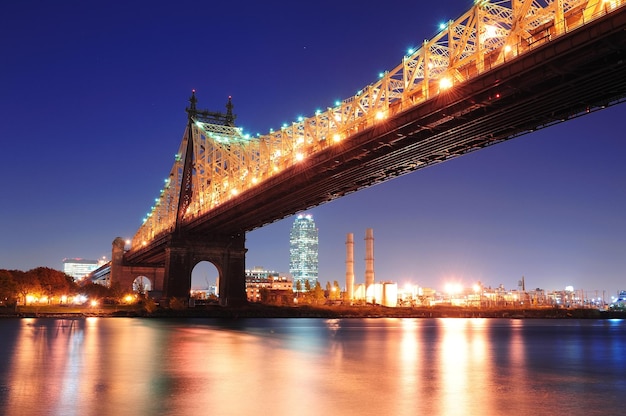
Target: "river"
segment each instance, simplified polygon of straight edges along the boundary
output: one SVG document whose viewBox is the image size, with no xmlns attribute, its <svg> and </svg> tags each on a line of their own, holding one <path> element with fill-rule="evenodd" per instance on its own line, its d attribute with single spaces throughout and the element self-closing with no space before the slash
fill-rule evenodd
<svg viewBox="0 0 626 416">
<path fill-rule="evenodd" d="M 430 319 L 242 319 L 236 320 L 198 319 L 87 318 L 75 319 L 26 318 L 0 320 L 0 414 L 9 416 L 48 415 L 302 415 L 557 415 L 595 415 L 622 414 L 626 397 L 626 322 L 622 320 L 542 320 L 454 318 Z"/>
</svg>

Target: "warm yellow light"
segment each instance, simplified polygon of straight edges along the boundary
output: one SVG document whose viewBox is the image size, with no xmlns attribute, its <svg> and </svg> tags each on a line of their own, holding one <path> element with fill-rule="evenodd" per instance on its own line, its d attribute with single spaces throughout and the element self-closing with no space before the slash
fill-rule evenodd
<svg viewBox="0 0 626 416">
<path fill-rule="evenodd" d="M 299 144 L 303 144 L 304 142 L 304 138 L 301 136 L 297 138 L 296 143 Z"/>
<path fill-rule="evenodd" d="M 507 53 L 511 51 L 511 47 L 510 45 L 506 45 L 504 48 L 505 53 Z"/>
<path fill-rule="evenodd" d="M 91 306 L 94 307 L 98 305 L 98 302 L 96 300 L 92 300 L 90 303 Z"/>
<path fill-rule="evenodd" d="M 236 196 L 238 194 L 238 190 L 234 188 L 232 189 L 231 189 L 230 193 L 232 194 L 230 195 Z"/>
<path fill-rule="evenodd" d="M 341 141 L 341 136 L 337 133 L 336 132 L 333 136 L 333 140 L 334 142 L 338 142 Z"/>
<path fill-rule="evenodd" d="M 378 111 L 375 116 L 375 119 L 378 120 L 384 120 L 382 119 L 386 118 L 385 116 L 385 112 L 381 111 Z"/>
<path fill-rule="evenodd" d="M 125 301 L 128 303 L 131 303 L 133 299 L 134 298 L 130 295 L 128 295 L 125 297 Z"/>
<path fill-rule="evenodd" d="M 462 291 L 462 286 L 458 283 L 447 283 L 445 286 L 445 292 L 451 295 L 459 293 Z"/>
<path fill-rule="evenodd" d="M 497 30 L 496 26 L 490 25 L 485 25 L 484 30 L 483 37 L 483 41 L 487 39 L 496 37 L 497 35 Z"/>
<path fill-rule="evenodd" d="M 453 84 L 451 79 L 447 77 L 445 77 L 440 80 L 439 85 L 441 90 L 446 90 L 452 87 Z"/>
<path fill-rule="evenodd" d="M 35 301 L 35 297 L 33 295 L 29 294 L 30 295 L 26 295 L 26 302 L 27 304 L 31 303 Z"/>
<path fill-rule="evenodd" d="M 299 153 L 296 153 L 295 157 L 296 161 L 302 161 L 304 159 L 304 155 L 303 154 L 298 152 Z"/>
<path fill-rule="evenodd" d="M 251 180 L 253 184 L 256 184 L 258 181 L 256 177 L 253 177 Z"/>
</svg>

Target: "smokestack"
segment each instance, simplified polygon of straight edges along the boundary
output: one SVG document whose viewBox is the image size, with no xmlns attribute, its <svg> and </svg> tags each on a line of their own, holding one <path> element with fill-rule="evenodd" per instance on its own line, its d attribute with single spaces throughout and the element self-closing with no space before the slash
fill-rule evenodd
<svg viewBox="0 0 626 416">
<path fill-rule="evenodd" d="M 354 242 L 352 233 L 348 233 L 346 239 L 346 285 L 347 297 L 348 301 L 352 301 L 354 296 Z"/>
<path fill-rule="evenodd" d="M 374 284 L 374 244 L 373 229 L 369 227 L 366 231 L 365 243 L 366 243 L 365 269 L 365 283 L 366 293 Z"/>
</svg>

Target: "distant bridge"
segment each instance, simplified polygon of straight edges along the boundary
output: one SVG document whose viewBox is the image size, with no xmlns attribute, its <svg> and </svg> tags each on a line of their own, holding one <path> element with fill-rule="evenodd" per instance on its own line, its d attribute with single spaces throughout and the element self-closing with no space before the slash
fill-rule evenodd
<svg viewBox="0 0 626 416">
<path fill-rule="evenodd" d="M 225 114 L 197 109 L 195 92 L 187 109 L 188 121 L 178 153 L 158 198 L 126 251 L 121 240 L 114 241 L 110 280 L 128 288 L 138 273 L 148 277 L 165 298 L 189 296 L 192 269 L 200 260 L 214 263 L 219 273 L 220 304 L 231 305 L 245 302 L 245 233 L 308 208 L 316 206 L 377 183 L 621 102 L 626 98 L 626 0 L 519 0 L 510 2 L 479 1 L 455 21 L 449 21 L 436 36 L 402 58 L 402 63 L 354 95 L 327 109 L 262 136 L 250 137 L 235 126 L 230 99 Z"/>
</svg>

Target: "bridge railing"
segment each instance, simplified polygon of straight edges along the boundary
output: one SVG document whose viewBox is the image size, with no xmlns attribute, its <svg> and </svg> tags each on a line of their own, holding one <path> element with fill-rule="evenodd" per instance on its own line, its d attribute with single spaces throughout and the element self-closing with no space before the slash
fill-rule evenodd
<svg viewBox="0 0 626 416">
<path fill-rule="evenodd" d="M 344 143 L 353 135 L 430 99 L 550 41 L 623 6 L 626 0 L 523 0 L 492 3 L 485 0 L 477 0 L 472 8 L 455 20 L 448 21 L 432 39 L 424 41 L 420 48 L 409 51 L 398 66 L 381 74 L 378 80 L 364 87 L 355 94 L 309 117 L 300 119 L 267 134 L 253 138 L 247 136 L 238 128 L 213 125 L 196 121 L 193 126 L 194 154 L 193 200 L 185 214 L 188 220 L 207 212 L 224 202 L 253 187 L 262 185 L 265 180 L 298 163 L 305 158 L 326 148 Z M 175 222 L 188 134 L 186 130 L 174 164 L 160 194 L 133 240 L 132 249 L 145 245 L 157 236 L 172 232 Z"/>
</svg>

